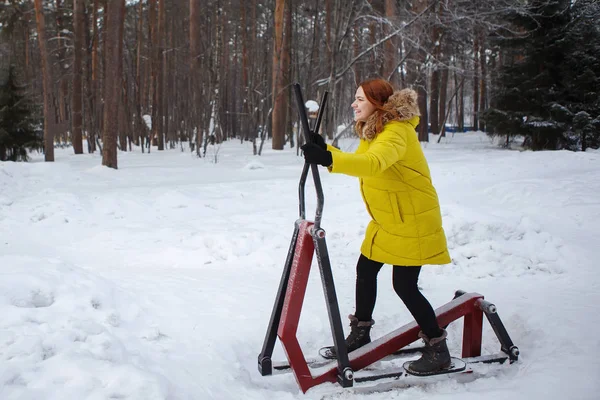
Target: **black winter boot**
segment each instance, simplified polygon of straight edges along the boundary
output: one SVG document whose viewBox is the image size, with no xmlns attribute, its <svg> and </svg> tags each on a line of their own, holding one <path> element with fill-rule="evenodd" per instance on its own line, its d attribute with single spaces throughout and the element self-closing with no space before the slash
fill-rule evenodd
<svg viewBox="0 0 600 400">
<path fill-rule="evenodd" d="M 370 335 L 370 331 L 373 324 L 374 326 L 374 321 L 360 321 L 353 315 L 349 315 L 351 331 L 347 338 L 345 340 L 348 354 L 349 353 L 371 342 Z M 334 345 L 321 349 L 325 351 L 322 356 L 329 359 L 335 359 L 337 357 Z"/>
<path fill-rule="evenodd" d="M 409 364 L 408 369 L 413 373 L 420 375 L 425 375 L 445 369 L 450 367 L 451 363 L 451 357 L 446 343 L 447 331 L 442 329 L 443 332 L 441 336 L 437 338 L 428 338 L 423 332 L 419 332 L 419 337 L 423 339 L 425 343 L 421 358 Z"/>
<path fill-rule="evenodd" d="M 345 341 L 347 348 L 348 353 L 349 353 L 371 342 L 370 335 L 371 326 L 375 324 L 373 320 L 367 321 L 360 321 L 353 315 L 349 315 L 351 331 Z"/>
</svg>

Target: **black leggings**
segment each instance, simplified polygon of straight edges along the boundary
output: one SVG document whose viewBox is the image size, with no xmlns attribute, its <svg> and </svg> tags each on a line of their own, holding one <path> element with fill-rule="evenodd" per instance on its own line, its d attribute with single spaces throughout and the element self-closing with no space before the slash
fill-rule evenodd
<svg viewBox="0 0 600 400">
<path fill-rule="evenodd" d="M 393 287 L 395 291 L 404 303 L 417 322 L 424 334 L 431 338 L 439 337 L 442 333 L 440 329 L 433 309 L 428 301 L 419 290 L 417 284 L 419 274 L 421 270 L 421 266 L 393 266 Z M 355 317 L 360 321 L 371 321 L 377 294 L 377 276 L 383 264 L 369 259 L 361 254 L 357 264 L 357 273 L 355 297 L 356 303 L 356 308 Z"/>
</svg>

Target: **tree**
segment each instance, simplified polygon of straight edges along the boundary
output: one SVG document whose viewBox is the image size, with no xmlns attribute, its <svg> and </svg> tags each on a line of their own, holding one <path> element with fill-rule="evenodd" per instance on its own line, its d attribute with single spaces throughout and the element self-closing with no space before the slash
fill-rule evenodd
<svg viewBox="0 0 600 400">
<path fill-rule="evenodd" d="M 43 146 L 42 136 L 37 132 L 41 122 L 36 109 L 33 103 L 26 93 L 24 87 L 18 85 L 14 66 L 10 66 L 6 81 L 0 85 L 0 161 L 27 161 L 28 157 L 27 150 L 41 150 Z"/>
<path fill-rule="evenodd" d="M 499 45 L 504 51 L 504 62 L 493 94 L 495 107 L 488 110 L 483 116 L 490 128 L 489 134 L 496 136 L 506 135 L 508 144 L 510 136 L 521 135 L 525 137 L 524 146 L 536 150 L 575 149 L 579 147 L 579 136 L 574 132 L 573 119 L 577 112 L 586 110 L 584 104 L 597 102 L 597 96 L 586 96 L 589 85 L 595 85 L 597 94 L 599 77 L 597 62 L 598 41 L 596 39 L 595 50 L 590 48 L 590 38 L 585 35 L 569 34 L 575 30 L 596 32 L 598 38 L 598 30 L 592 19 L 576 21 L 572 10 L 579 5 L 568 0 L 534 0 L 532 4 L 532 15 L 507 15 L 513 22 L 516 31 L 527 33 L 517 35 L 512 38 L 499 40 Z M 598 75 L 583 67 L 581 74 L 567 72 L 571 68 L 581 70 L 577 64 L 585 60 L 591 69 L 595 64 Z M 577 79 L 586 86 L 583 90 L 577 83 Z M 574 90 L 578 87 L 579 94 L 575 95 Z M 580 116 L 579 124 L 586 119 Z M 576 97 L 580 103 L 571 102 Z M 587 79 L 580 80 L 588 73 Z"/>
<path fill-rule="evenodd" d="M 598 25 L 600 18 L 600 2 L 592 0 L 579 0 L 572 7 L 572 21 L 569 25 L 564 38 L 566 45 L 565 61 L 561 65 L 561 74 L 565 82 L 561 96 L 560 105 L 568 110 L 569 117 L 567 121 L 572 127 L 575 134 L 573 138 L 576 142 L 575 147 L 584 151 L 589 147 L 596 148 L 600 147 L 600 131 L 597 126 L 600 119 L 600 61 L 598 57 L 600 53 L 600 29 Z"/>
<path fill-rule="evenodd" d="M 288 97 L 285 91 L 288 65 L 285 64 L 290 60 L 284 53 L 285 49 L 284 42 L 284 19 L 286 4 L 286 0 L 276 0 L 276 4 L 274 18 L 274 42 L 273 57 L 272 84 L 273 102 L 272 125 L 272 133 L 273 139 L 272 144 L 272 148 L 276 150 L 282 150 L 284 146 L 285 132 L 285 120 L 288 104 Z"/>
<path fill-rule="evenodd" d="M 42 75 L 43 84 L 44 120 L 44 143 L 45 161 L 50 162 L 54 162 L 54 131 L 51 125 L 52 118 L 51 114 L 52 110 L 52 91 L 50 66 L 46 44 L 45 21 L 43 10 L 42 0 L 34 0 L 36 21 L 40 52 Z"/>
<path fill-rule="evenodd" d="M 165 37 L 166 33 L 165 26 L 165 0 L 158 0 L 158 19 L 157 23 L 158 27 L 158 33 L 155 39 L 156 50 L 155 54 L 156 70 L 156 79 L 155 102 L 157 110 L 157 117 L 155 121 L 153 118 L 153 127 L 157 136 L 157 150 L 164 150 L 165 146 L 164 140 L 166 131 L 165 126 L 166 120 L 166 116 L 164 104 L 164 79 L 164 75 L 166 74 L 164 61 L 165 55 Z"/>
<path fill-rule="evenodd" d="M 201 63 L 200 65 L 201 49 L 201 35 L 200 31 L 201 19 L 201 4 L 200 0 L 189 0 L 189 11 L 190 17 L 189 21 L 190 69 L 190 87 L 191 91 L 190 96 L 193 104 L 197 104 L 200 98 L 199 89 L 199 82 Z M 199 157 L 202 141 L 202 134 L 199 114 L 195 108 L 191 108 L 191 117 L 192 121 L 191 126 L 192 130 L 196 132 L 196 138 L 191 147 L 193 152 L 194 148 Z"/>
<path fill-rule="evenodd" d="M 102 164 L 111 168 L 117 169 L 117 133 L 119 126 L 117 117 L 118 113 L 122 90 L 122 55 L 123 49 L 121 44 L 123 39 L 125 0 L 110 0 L 107 6 L 107 17 L 106 58 L 105 69 L 106 73 L 104 119 L 104 128 L 103 137 L 104 147 L 102 153 Z"/>
<path fill-rule="evenodd" d="M 87 134 L 88 152 L 92 153 L 96 151 L 97 140 L 101 135 L 100 131 L 102 119 L 100 112 L 101 108 L 100 85 L 99 46 L 98 20 L 99 16 L 99 0 L 93 0 L 91 7 L 91 18 L 86 18 L 87 67 L 86 74 L 86 99 L 87 109 L 86 122 Z"/>
<path fill-rule="evenodd" d="M 72 143 L 75 154 L 83 154 L 82 131 L 82 116 L 83 112 L 82 89 L 82 62 L 84 54 L 85 27 L 84 0 L 74 0 L 74 53 L 73 76 L 72 112 Z"/>
<path fill-rule="evenodd" d="M 418 128 L 418 133 L 419 141 L 424 142 L 428 142 L 429 138 L 428 133 L 429 122 L 428 107 L 427 79 L 426 72 L 426 58 L 427 60 L 426 46 L 417 42 L 412 45 L 411 52 L 415 53 L 412 57 L 413 64 L 409 70 L 410 71 L 408 80 L 411 85 L 413 85 L 418 94 L 418 100 L 420 112 L 420 122 Z M 425 0 L 417 0 L 412 3 L 412 12 L 416 15 L 422 13 L 434 4 L 430 4 Z M 422 32 L 427 28 L 421 24 L 416 24 L 411 27 L 412 35 L 416 38 L 420 38 L 425 39 L 427 35 Z"/>
</svg>

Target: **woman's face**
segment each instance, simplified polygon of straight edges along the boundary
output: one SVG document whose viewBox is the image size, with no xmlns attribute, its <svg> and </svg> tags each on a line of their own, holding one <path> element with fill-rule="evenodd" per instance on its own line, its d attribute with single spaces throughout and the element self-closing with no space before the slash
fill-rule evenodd
<svg viewBox="0 0 600 400">
<path fill-rule="evenodd" d="M 359 87 L 356 92 L 355 97 L 355 101 L 351 104 L 354 111 L 354 120 L 358 122 L 359 121 L 366 121 L 369 116 L 376 110 L 376 106 L 367 99 L 365 95 L 362 87 Z"/>
</svg>

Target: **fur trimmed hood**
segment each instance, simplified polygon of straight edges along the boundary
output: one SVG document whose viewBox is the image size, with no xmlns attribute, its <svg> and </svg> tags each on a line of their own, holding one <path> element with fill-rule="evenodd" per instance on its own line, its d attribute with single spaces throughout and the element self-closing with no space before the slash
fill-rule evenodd
<svg viewBox="0 0 600 400">
<path fill-rule="evenodd" d="M 403 89 L 393 93 L 384 104 L 382 110 L 375 111 L 367 120 L 364 124 L 357 125 L 357 130 L 359 137 L 371 141 L 377 136 L 377 121 L 380 120 L 382 128 L 388 121 L 406 121 L 416 116 L 420 115 L 418 103 L 418 96 L 415 90 L 409 89 Z"/>
</svg>

